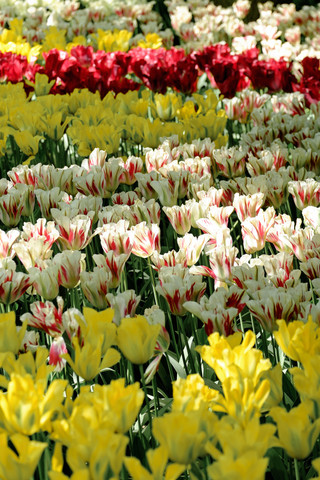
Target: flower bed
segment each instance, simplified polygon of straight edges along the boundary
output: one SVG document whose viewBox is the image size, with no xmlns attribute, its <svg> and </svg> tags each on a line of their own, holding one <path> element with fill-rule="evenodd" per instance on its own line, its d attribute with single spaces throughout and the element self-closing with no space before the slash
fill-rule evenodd
<svg viewBox="0 0 320 480">
<path fill-rule="evenodd" d="M 247 25 L 243 22 L 249 4 L 240 1 L 226 10 L 205 1 L 196 6 L 168 4 L 168 15 L 180 47 L 164 43 L 170 36 L 151 5 L 94 4 L 81 9 L 74 2 L 4 12 L 0 65 L 0 310 L 0 478 L 7 479 L 202 479 L 295 479 L 320 478 L 319 438 L 320 428 L 319 366 L 320 356 L 320 96 L 316 30 L 308 37 L 319 11 L 312 7 L 297 12 L 292 4 L 272 10 L 261 6 L 261 20 Z M 33 13 L 35 40 L 24 34 Z M 218 34 L 212 27 L 219 12 L 223 19 Z M 211 46 L 201 41 L 207 29 L 213 36 Z M 73 28 L 84 18 L 81 40 Z M 237 27 L 232 30 L 227 19 L 237 17 Z M 123 51 L 118 50 L 121 37 L 127 44 Z M 139 32 L 138 11 L 144 18 Z M 271 17 L 276 24 L 265 29 Z"/>
</svg>

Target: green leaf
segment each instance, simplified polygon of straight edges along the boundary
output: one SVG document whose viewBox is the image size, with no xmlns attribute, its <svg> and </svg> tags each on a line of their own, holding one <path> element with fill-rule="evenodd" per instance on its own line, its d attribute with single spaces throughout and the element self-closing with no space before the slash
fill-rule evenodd
<svg viewBox="0 0 320 480">
<path fill-rule="evenodd" d="M 276 448 L 270 448 L 267 454 L 268 458 L 269 456 L 269 461 L 268 470 L 270 471 L 272 479 L 275 480 L 289 480 L 288 472 L 289 466 L 284 463 L 283 455 L 279 454 L 283 450 Z"/>
</svg>

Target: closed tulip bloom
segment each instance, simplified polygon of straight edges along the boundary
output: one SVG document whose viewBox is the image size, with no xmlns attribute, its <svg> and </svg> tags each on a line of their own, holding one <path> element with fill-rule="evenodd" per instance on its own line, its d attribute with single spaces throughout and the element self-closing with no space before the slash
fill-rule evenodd
<svg viewBox="0 0 320 480">
<path fill-rule="evenodd" d="M 59 270 L 58 265 L 51 264 L 41 271 L 39 268 L 35 267 L 30 268 L 30 272 L 33 286 L 37 293 L 46 300 L 53 300 L 58 296 L 59 292 L 59 282 L 58 278 Z"/>
<path fill-rule="evenodd" d="M 119 325 L 122 318 L 127 317 L 134 317 L 137 307 L 141 299 L 141 296 L 136 295 L 135 290 L 127 290 L 116 294 L 110 293 L 106 294 L 106 298 L 114 312 L 113 322 L 117 325 Z"/>
<path fill-rule="evenodd" d="M 164 212 L 168 218 L 175 231 L 180 235 L 184 235 L 190 231 L 191 227 L 191 209 L 186 207 L 186 205 L 179 206 L 175 205 L 171 207 L 163 207 Z"/>
<path fill-rule="evenodd" d="M 52 220 L 51 208 L 58 208 L 59 202 L 63 201 L 67 201 L 69 196 L 66 192 L 61 191 L 59 187 L 54 187 L 49 190 L 35 189 L 35 193 L 38 205 L 39 205 L 42 216 L 48 220 Z"/>
<path fill-rule="evenodd" d="M 12 261 L 13 266 L 14 264 L 14 269 L 8 269 L 0 268 L 0 302 L 1 302 L 7 305 L 11 304 L 17 301 L 28 289 L 32 284 L 33 280 L 30 276 L 21 272 L 16 272 L 14 262 Z"/>
<path fill-rule="evenodd" d="M 288 191 L 292 196 L 295 204 L 298 209 L 302 210 L 307 207 L 313 206 L 318 208 L 320 201 L 320 183 L 312 178 L 308 178 L 304 181 L 292 181 L 288 183 Z"/>
<path fill-rule="evenodd" d="M 118 345 L 122 353 L 128 360 L 134 364 L 142 365 L 148 361 L 153 356 L 156 343 L 161 327 L 159 324 L 154 325 L 150 325 L 145 317 L 141 315 L 139 315 L 133 318 L 123 318 L 117 331 Z"/>
<path fill-rule="evenodd" d="M 210 235 L 206 234 L 200 235 L 197 237 L 191 234 L 186 234 L 182 237 L 177 239 L 177 242 L 179 246 L 181 251 L 185 253 L 187 261 L 187 266 L 191 266 L 195 264 L 199 259 L 201 253 L 204 247 L 210 238 Z"/>
<path fill-rule="evenodd" d="M 151 224 L 149 227 L 146 222 L 142 222 L 137 225 L 131 228 L 133 243 L 132 252 L 133 254 L 142 258 L 146 258 L 149 257 L 156 251 L 160 252 L 160 227 L 156 224 Z"/>
<path fill-rule="evenodd" d="M 248 217 L 242 222 L 241 226 L 242 236 L 246 253 L 252 254 L 264 248 L 268 233 L 271 228 L 272 228 L 275 221 L 275 211 L 273 207 L 269 207 L 266 211 L 260 210 L 257 216 L 253 217 Z"/>
<path fill-rule="evenodd" d="M 51 212 L 56 224 L 59 234 L 58 242 L 61 250 L 81 250 L 85 248 L 91 240 L 94 235 L 91 231 L 92 225 L 92 220 L 94 216 L 94 212 L 90 212 L 86 215 L 78 215 L 70 217 L 65 213 L 57 209 L 51 209 Z"/>
<path fill-rule="evenodd" d="M 74 288 L 79 284 L 80 280 L 80 275 L 81 271 L 85 270 L 85 254 L 83 254 L 79 251 L 64 250 L 63 252 L 55 255 L 53 259 L 53 264 L 58 266 L 58 280 L 59 284 L 68 289 Z"/>
<path fill-rule="evenodd" d="M 112 279 L 111 273 L 105 269 L 101 268 L 95 267 L 93 272 L 81 272 L 80 274 L 81 288 L 85 296 L 94 307 L 100 309 L 106 309 L 109 305 L 106 296 L 110 287 Z"/>
<path fill-rule="evenodd" d="M 128 229 L 129 227 L 129 222 L 125 220 L 120 220 L 116 223 L 109 222 L 100 227 L 95 230 L 99 235 L 102 248 L 106 254 L 111 250 L 117 255 L 124 254 L 130 255 L 132 248 L 132 235 Z"/>
<path fill-rule="evenodd" d="M 14 227 L 19 223 L 24 206 L 23 200 L 19 191 L 12 189 L 12 193 L 10 189 L 7 195 L 1 195 L 0 202 L 0 219 L 2 223 L 8 227 Z"/>
<path fill-rule="evenodd" d="M 64 354 L 68 353 L 65 342 L 62 336 L 54 338 L 50 348 L 49 361 L 49 365 L 54 365 L 55 367 L 55 371 L 58 372 L 62 371 L 65 366 L 66 362 L 67 361 L 60 356 Z"/>
<path fill-rule="evenodd" d="M 106 255 L 100 254 L 95 254 L 92 256 L 98 268 L 101 268 L 107 271 L 110 275 L 110 279 L 109 288 L 116 288 L 119 286 L 121 278 L 125 265 L 125 264 L 128 259 L 129 254 L 122 254 L 118 255 L 113 252 L 115 251 L 109 250 Z"/>
</svg>

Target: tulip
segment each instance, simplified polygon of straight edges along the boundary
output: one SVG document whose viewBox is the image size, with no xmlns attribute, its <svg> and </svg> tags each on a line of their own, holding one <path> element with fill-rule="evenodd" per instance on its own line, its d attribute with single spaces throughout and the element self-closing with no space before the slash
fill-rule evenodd
<svg viewBox="0 0 320 480">
<path fill-rule="evenodd" d="M 268 464 L 268 458 L 261 458 L 255 451 L 250 451 L 235 459 L 227 455 L 221 456 L 218 460 L 208 467 L 208 472 L 210 480 L 219 480 L 222 478 L 225 480 L 247 480 L 249 476 L 251 480 L 264 480 Z"/>
<path fill-rule="evenodd" d="M 26 292 L 33 282 L 32 278 L 28 275 L 21 272 L 16 272 L 15 269 L 16 265 L 12 260 L 12 265 L 4 269 L 2 267 L 0 270 L 0 301 L 7 305 L 11 304 L 15 302 Z"/>
<path fill-rule="evenodd" d="M 20 234 L 19 230 L 10 230 L 7 232 L 0 230 L 0 257 L 1 259 L 8 258 L 14 258 L 15 254 L 15 252 L 12 248 L 13 244 L 15 243 L 20 235 Z"/>
<path fill-rule="evenodd" d="M 129 226 L 129 222 L 125 220 L 120 220 L 116 223 L 111 223 L 109 222 L 96 230 L 99 235 L 102 248 L 105 253 L 111 250 L 117 255 L 123 254 L 124 253 L 128 255 L 132 252 L 132 234 L 128 230 Z"/>
<path fill-rule="evenodd" d="M 21 348 L 25 334 L 27 326 L 27 322 L 22 319 L 23 324 L 19 331 L 16 325 L 16 317 L 15 312 L 10 312 L 1 314 L 0 315 L 0 336 L 1 340 L 0 347 L 0 352 L 11 352 L 17 354 Z"/>
<path fill-rule="evenodd" d="M 54 365 L 55 367 L 55 371 L 57 372 L 61 372 L 65 366 L 66 362 L 67 361 L 60 356 L 67 353 L 68 353 L 65 342 L 62 336 L 60 337 L 56 337 L 54 338 L 50 348 L 49 359 L 49 365 Z"/>
<path fill-rule="evenodd" d="M 68 250 L 64 250 L 63 252 L 55 255 L 52 261 L 53 265 L 57 265 L 58 269 L 58 280 L 59 284 L 68 289 L 74 288 L 79 284 L 80 280 L 80 274 L 85 268 L 85 255 L 76 250 L 74 251 Z"/>
<path fill-rule="evenodd" d="M 152 224 L 148 226 L 145 221 L 138 224 L 138 225 L 131 227 L 133 247 L 132 245 L 132 253 L 137 256 L 144 258 L 150 257 L 155 251 L 160 252 L 160 227 L 156 224 Z"/>
<path fill-rule="evenodd" d="M 307 207 L 313 206 L 318 207 L 320 203 L 320 183 L 316 181 L 312 178 L 309 178 L 304 181 L 293 181 L 289 182 L 288 186 L 288 190 L 293 197 L 294 202 L 296 206 L 300 211 Z"/>
<path fill-rule="evenodd" d="M 94 401 L 98 407 L 102 409 L 103 415 L 106 415 L 110 423 L 110 427 L 114 432 L 123 434 L 129 431 L 136 419 L 144 400 L 144 394 L 140 387 L 138 381 L 132 384 L 126 385 L 123 378 L 119 378 L 119 379 L 111 381 L 109 385 L 102 387 L 98 385 L 95 389 L 95 397 Z"/>
<path fill-rule="evenodd" d="M 8 227 L 12 227 L 17 226 L 19 222 L 24 208 L 23 197 L 22 199 L 19 190 L 10 189 L 8 193 L 0 197 L 0 219 L 4 225 Z"/>
<path fill-rule="evenodd" d="M 251 195 L 241 195 L 237 192 L 234 196 L 233 203 L 234 208 L 241 223 L 248 217 L 254 217 L 258 215 L 260 209 L 264 202 L 265 198 L 265 194 L 261 192 L 256 193 Z"/>
<path fill-rule="evenodd" d="M 150 325 L 145 317 L 140 315 L 133 318 L 123 318 L 117 331 L 117 343 L 122 353 L 128 360 L 134 364 L 142 365 L 148 361 L 153 356 L 156 343 L 161 327 L 159 324 L 154 325 Z"/>
<path fill-rule="evenodd" d="M 320 433 L 320 419 L 316 419 L 313 423 L 310 419 L 313 409 L 312 402 L 308 401 L 305 401 L 294 407 L 288 412 L 283 407 L 273 407 L 270 411 L 270 415 L 275 421 L 278 429 L 279 443 L 277 445 L 285 449 L 289 456 L 295 459 L 303 459 L 309 456 Z"/>
<path fill-rule="evenodd" d="M 10 435 L 10 442 L 12 442 L 15 450 L 12 449 L 7 443 L 7 434 L 3 432 L 0 436 L 0 443 L 1 447 L 0 452 L 0 476 L 9 480 L 28 480 L 33 477 L 33 475 L 40 461 L 41 456 L 47 445 L 46 443 L 30 440 L 27 436 L 19 434 Z"/>
<path fill-rule="evenodd" d="M 63 398 L 63 394 L 67 384 L 66 380 L 54 380 L 45 392 L 47 382 L 41 381 L 34 382 L 30 374 L 20 375 L 12 372 L 8 386 L 6 395 L 2 392 L 0 396 L 0 417 L 8 433 L 20 433 L 26 435 L 31 435 L 42 430 L 51 430 L 51 420 L 53 416 L 58 414 L 61 409 Z"/>
<path fill-rule="evenodd" d="M 257 216 L 253 217 L 248 217 L 242 222 L 241 227 L 242 235 L 244 244 L 244 248 L 247 253 L 253 253 L 258 251 L 264 248 L 268 232 L 272 227 L 274 223 L 275 219 L 275 211 L 273 207 L 269 207 L 268 209 L 264 211 L 260 210 Z"/>
<path fill-rule="evenodd" d="M 103 344 L 104 342 L 103 335 L 96 337 L 87 336 L 89 337 L 84 340 L 84 345 L 80 347 L 79 339 L 75 336 L 72 342 L 74 349 L 74 359 L 73 361 L 69 354 L 65 354 L 61 355 L 69 364 L 75 373 L 80 377 L 87 381 L 91 381 L 103 370 L 111 367 L 120 361 L 120 356 L 119 352 L 112 348 L 108 349 L 103 357 Z"/>
<path fill-rule="evenodd" d="M 58 266 L 52 263 L 43 270 L 41 270 L 37 267 L 33 267 L 29 269 L 32 280 L 32 284 L 37 293 L 46 300 L 53 300 L 58 296 L 59 292 L 59 281 L 58 274 L 59 276 Z"/>
<path fill-rule="evenodd" d="M 44 218 L 48 220 L 52 220 L 51 208 L 58 208 L 60 201 L 65 201 L 69 199 L 68 193 L 61 191 L 59 187 L 55 187 L 48 190 L 35 189 L 35 193 L 38 204 L 40 208 L 41 214 Z"/>
<path fill-rule="evenodd" d="M 137 296 L 135 290 L 126 290 L 126 291 L 115 294 L 110 293 L 106 294 L 106 298 L 114 312 L 113 322 L 117 325 L 119 325 L 122 318 L 127 317 L 134 317 L 136 309 L 141 299 L 141 296 Z"/>
<path fill-rule="evenodd" d="M 144 467 L 143 467 L 138 459 L 134 457 L 125 457 L 124 463 L 133 480 L 139 480 L 143 478 L 145 480 L 159 480 L 166 479 L 175 480 L 181 476 L 185 469 L 185 465 L 181 465 L 177 463 L 174 463 L 167 466 L 168 460 L 168 453 L 166 447 L 161 446 L 154 450 L 148 450 L 146 454 L 151 473 Z"/>
<path fill-rule="evenodd" d="M 62 323 L 62 314 L 64 305 L 64 301 L 61 297 L 57 297 L 57 307 L 50 301 L 39 301 L 33 302 L 30 306 L 31 313 L 24 313 L 21 317 L 21 321 L 25 321 L 28 325 L 44 331 L 44 332 L 53 337 L 61 336 L 64 330 Z"/>
<path fill-rule="evenodd" d="M 98 267 L 103 269 L 110 273 L 110 279 L 109 288 L 116 288 L 119 286 L 121 278 L 125 265 L 125 264 L 128 259 L 128 255 L 124 254 L 116 255 L 112 249 L 106 253 L 106 256 L 99 254 L 94 254 L 93 259 Z"/>
<path fill-rule="evenodd" d="M 154 170 L 153 170 L 146 174 L 141 173 L 137 173 L 136 176 L 138 183 L 138 190 L 141 194 L 141 197 L 143 197 L 147 200 L 154 198 L 154 199 L 158 198 L 158 194 L 157 192 L 153 187 L 152 182 L 154 181 L 158 181 L 162 179 L 162 175 Z"/>
<path fill-rule="evenodd" d="M 153 268 L 158 271 L 164 266 L 169 267 L 173 267 L 180 264 L 185 268 L 187 267 L 187 260 L 185 251 L 181 250 L 177 252 L 174 250 L 172 250 L 162 255 L 155 251 L 150 258 L 154 266 Z"/>
<path fill-rule="evenodd" d="M 180 235 L 184 235 L 188 233 L 191 228 L 191 211 L 184 205 L 178 206 L 177 205 L 170 207 L 163 207 L 164 212 L 168 218 L 175 231 Z"/>
<path fill-rule="evenodd" d="M 317 234 L 318 232 L 319 234 L 320 222 L 320 207 L 308 206 L 302 210 L 302 213 L 305 225 L 313 227 Z"/>
<path fill-rule="evenodd" d="M 51 209 L 52 215 L 56 223 L 57 230 L 59 231 L 59 236 L 58 241 L 61 249 L 63 250 L 67 249 L 72 250 L 81 250 L 87 246 L 94 234 L 91 233 L 92 221 L 95 212 L 89 212 L 88 215 L 77 215 L 71 218 L 68 216 L 68 212 L 64 213 L 57 209 Z"/>
<path fill-rule="evenodd" d="M 156 288 L 158 293 L 164 297 L 167 301 L 171 312 L 176 315 L 185 315 L 187 312 L 183 306 L 186 301 L 199 301 L 206 289 L 206 284 L 200 280 L 202 280 L 202 276 L 192 275 L 189 271 L 189 269 L 185 268 L 179 264 L 173 267 L 162 267 L 159 272 L 159 283 Z"/>
<path fill-rule="evenodd" d="M 106 294 L 108 293 L 111 283 L 112 277 L 110 272 L 103 268 L 95 267 L 93 272 L 81 272 L 80 275 L 81 288 L 84 294 L 87 299 L 94 307 L 99 309 L 103 309 L 108 308 L 109 304 L 106 298 Z"/>
<path fill-rule="evenodd" d="M 199 455 L 203 454 L 205 444 L 207 440 L 206 432 L 201 429 L 200 416 L 199 412 L 192 411 L 190 412 L 171 412 L 164 415 L 153 420 L 153 435 L 158 442 L 167 449 L 170 460 L 186 466 L 195 461 Z"/>
</svg>

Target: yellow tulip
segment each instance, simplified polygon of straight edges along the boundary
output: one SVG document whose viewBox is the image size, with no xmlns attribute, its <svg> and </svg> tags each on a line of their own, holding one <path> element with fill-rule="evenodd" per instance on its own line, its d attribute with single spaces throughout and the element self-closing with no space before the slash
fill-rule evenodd
<svg viewBox="0 0 320 480">
<path fill-rule="evenodd" d="M 26 331 L 27 325 L 27 321 L 23 322 L 23 324 L 19 331 L 18 331 L 15 320 L 16 318 L 15 312 L 11 311 L 12 312 L 0 314 L 0 352 L 12 352 L 13 354 L 17 354 L 21 348 L 24 336 Z"/>
<path fill-rule="evenodd" d="M 225 379 L 222 385 L 224 396 L 217 400 L 216 405 L 212 408 L 216 411 L 223 411 L 239 422 L 244 425 L 254 417 L 260 415 L 261 409 L 269 395 L 270 391 L 270 385 L 268 380 L 264 380 L 255 385 L 253 381 L 249 378 L 243 378 L 240 373 L 238 378 L 234 376 Z"/>
<path fill-rule="evenodd" d="M 49 79 L 47 75 L 37 72 L 35 76 L 35 84 L 30 81 L 26 80 L 26 84 L 34 88 L 34 92 L 37 97 L 45 95 L 48 95 L 51 89 L 55 82 L 55 80 L 53 80 L 49 81 Z"/>
<path fill-rule="evenodd" d="M 144 48 L 148 48 L 157 49 L 162 47 L 163 46 L 162 42 L 162 38 L 156 33 L 150 33 L 146 34 L 145 39 L 142 39 L 138 41 L 138 47 Z"/>
<path fill-rule="evenodd" d="M 27 130 L 25 130 L 20 132 L 15 132 L 13 136 L 18 146 L 23 153 L 29 156 L 33 156 L 37 154 L 38 152 L 40 139 L 41 140 L 45 138 L 42 136 L 37 135 L 33 136 L 32 133 Z"/>
<path fill-rule="evenodd" d="M 105 416 L 113 431 L 117 433 L 126 433 L 131 427 L 136 419 L 142 405 L 144 398 L 144 393 L 139 387 L 139 382 L 125 386 L 125 380 L 122 378 L 111 381 L 110 385 L 104 386 L 95 386 L 94 398 L 91 394 L 91 401 L 93 401 L 95 406 L 102 412 L 102 416 Z"/>
<path fill-rule="evenodd" d="M 131 362 L 135 364 L 144 364 L 153 356 L 156 343 L 161 327 L 159 324 L 154 325 L 150 325 L 145 317 L 139 315 L 133 318 L 123 318 L 117 331 L 118 345 L 124 356 Z"/>
<path fill-rule="evenodd" d="M 129 42 L 133 34 L 127 30 L 120 30 L 115 29 L 114 31 L 104 31 L 98 28 L 97 34 L 93 34 L 91 37 L 97 45 L 97 50 L 103 50 L 107 52 L 118 51 L 128 51 L 129 47 Z"/>
<path fill-rule="evenodd" d="M 0 434 L 0 478 L 8 480 L 30 480 L 33 476 L 35 470 L 39 462 L 41 456 L 44 450 L 47 446 L 47 444 L 42 442 L 32 441 L 26 436 L 19 434 L 10 435 L 10 440 L 14 445 L 16 452 L 7 444 L 7 434 Z"/>
<path fill-rule="evenodd" d="M 270 370 L 266 371 L 262 373 L 261 379 L 265 379 L 269 381 L 270 387 L 270 391 L 268 396 L 265 402 L 262 407 L 262 411 L 268 411 L 272 407 L 277 406 L 281 402 L 283 397 L 282 380 L 282 369 L 280 363 L 279 363 Z"/>
<path fill-rule="evenodd" d="M 312 461 L 312 465 L 316 471 L 318 475 L 318 477 L 313 477 L 317 480 L 319 480 L 320 478 L 320 457 L 316 458 L 316 459 Z"/>
<path fill-rule="evenodd" d="M 191 374 L 193 375 L 188 375 L 186 379 L 180 378 L 173 383 L 173 399 L 172 410 L 177 411 L 185 411 L 198 410 L 205 406 L 208 408 L 212 407 L 219 396 L 219 392 L 206 386 L 202 377 L 198 374 Z"/>
<path fill-rule="evenodd" d="M 260 419 L 256 417 L 252 419 L 243 426 L 228 415 L 223 417 L 215 426 L 216 434 L 214 443 L 208 443 L 205 448 L 214 459 L 219 459 L 221 455 L 225 455 L 231 458 L 236 458 L 240 457 L 249 451 L 254 452 L 260 457 L 264 456 L 268 449 L 276 445 L 276 439 L 274 435 L 276 427 L 270 423 L 260 424 Z M 217 439 L 221 447 L 222 451 L 215 448 Z"/>
<path fill-rule="evenodd" d="M 154 97 L 154 101 L 156 112 L 161 121 L 167 121 L 171 120 L 176 116 L 177 112 L 182 106 L 182 97 L 174 93 L 168 93 L 164 95 L 159 93 L 155 93 Z"/>
<path fill-rule="evenodd" d="M 243 374 L 257 382 L 263 372 L 268 371 L 271 367 L 271 362 L 267 359 L 263 359 L 261 350 L 253 349 L 255 342 L 255 334 L 251 331 L 247 331 L 242 341 L 242 336 L 240 332 L 236 332 L 235 334 L 225 337 L 216 332 L 208 336 L 209 346 L 206 345 L 197 347 L 197 350 L 205 362 L 214 369 L 221 382 L 231 375 L 230 367 L 237 366 Z"/>
<path fill-rule="evenodd" d="M 71 476 L 63 474 L 64 473 L 52 471 L 48 472 L 49 478 L 51 480 L 90 480 L 91 478 L 90 473 L 88 468 L 84 468 L 73 473 Z"/>
<path fill-rule="evenodd" d="M 320 431 L 320 418 L 312 422 L 310 418 L 313 412 L 313 407 L 312 402 L 306 401 L 293 408 L 288 412 L 283 408 L 279 407 L 275 407 L 270 410 L 270 415 L 275 421 L 277 425 L 279 441 L 278 445 L 286 450 L 289 456 L 296 459 L 304 459 L 310 454 L 319 435 Z"/>
<path fill-rule="evenodd" d="M 174 412 L 168 413 L 160 417 L 156 417 L 153 421 L 153 435 L 158 442 L 167 449 L 168 453 L 169 459 L 180 464 L 188 465 L 195 461 L 199 455 L 204 454 L 204 446 L 207 441 L 207 436 L 205 432 L 201 430 L 199 419 L 202 415 L 194 411 L 185 413 L 179 412 Z"/>
<path fill-rule="evenodd" d="M 38 347 L 36 351 L 35 358 L 31 351 L 24 353 L 20 353 L 17 359 L 15 357 L 12 353 L 7 353 L 2 364 L 2 367 L 10 377 L 14 373 L 23 376 L 27 374 L 31 375 L 35 383 L 42 382 L 45 389 L 47 383 L 48 375 L 54 370 L 54 366 L 47 365 L 47 361 L 49 354 L 49 350 L 43 347 Z M 9 381 L 7 379 L 6 388 Z"/>
<path fill-rule="evenodd" d="M 264 480 L 266 471 L 268 464 L 268 459 L 259 457 L 257 453 L 253 451 L 244 453 L 241 457 L 235 459 L 228 455 L 224 455 L 219 458 L 219 460 L 210 465 L 207 470 L 211 480 L 246 480 L 250 477 L 250 480 Z"/>
<path fill-rule="evenodd" d="M 55 26 L 50 26 L 45 34 L 45 37 L 42 43 L 43 45 L 43 49 L 44 51 L 48 51 L 55 48 L 59 50 L 65 50 L 66 44 L 66 39 L 65 41 L 66 34 L 66 30 L 62 29 L 59 29 Z"/>
<path fill-rule="evenodd" d="M 300 350 L 300 356 L 303 364 L 303 368 L 295 367 L 289 370 L 293 377 L 293 383 L 299 394 L 302 401 L 308 400 L 312 400 L 314 410 L 311 418 L 320 418 L 320 374 L 319 369 L 320 355 L 313 355 L 306 351 L 303 355 Z"/>
<path fill-rule="evenodd" d="M 54 380 L 50 385 L 46 393 L 45 391 L 46 385 L 44 382 L 35 383 L 30 375 L 20 375 L 13 373 L 9 382 L 7 392 L 1 392 L 0 397 L 0 425 L 4 427 L 8 433 L 20 433 L 26 435 L 31 435 L 42 430 L 50 431 L 51 427 L 51 418 L 55 415 L 62 409 L 61 405 L 64 397 L 63 396 L 67 383 L 65 380 Z"/>
<path fill-rule="evenodd" d="M 153 450 L 148 450 L 146 454 L 151 473 L 144 467 L 143 467 L 138 459 L 133 457 L 125 457 L 124 462 L 126 467 L 133 480 L 175 480 L 182 474 L 186 467 L 183 465 L 176 463 L 171 464 L 166 468 L 168 461 L 168 453 L 166 447 L 161 446 Z"/>
<path fill-rule="evenodd" d="M 83 315 L 87 324 L 86 327 L 80 318 L 78 318 L 78 322 L 81 327 L 81 333 L 84 338 L 93 337 L 92 341 L 100 335 L 103 335 L 102 354 L 103 356 L 111 346 L 116 344 L 116 325 L 113 323 L 114 311 L 113 309 L 109 308 L 102 311 L 97 311 L 91 308 L 85 307 L 83 309 Z"/>
<path fill-rule="evenodd" d="M 283 320 L 277 320 L 278 330 L 273 333 L 278 344 L 286 355 L 293 360 L 301 362 L 301 354 L 305 354 L 307 352 L 311 355 L 320 353 L 320 329 L 317 323 L 313 322 L 312 318 L 310 315 L 307 323 L 300 321 L 294 321 L 287 323 Z"/>
<path fill-rule="evenodd" d="M 61 355 L 70 365 L 77 375 L 87 381 L 93 380 L 101 371 L 114 365 L 120 361 L 120 353 L 116 350 L 112 348 L 109 348 L 103 357 L 103 345 L 104 339 L 102 334 L 97 339 L 92 336 L 88 336 L 85 340 L 83 346 L 80 346 L 78 337 L 73 338 L 74 356 L 74 360 L 72 360 L 69 354 L 65 354 Z"/>
</svg>

